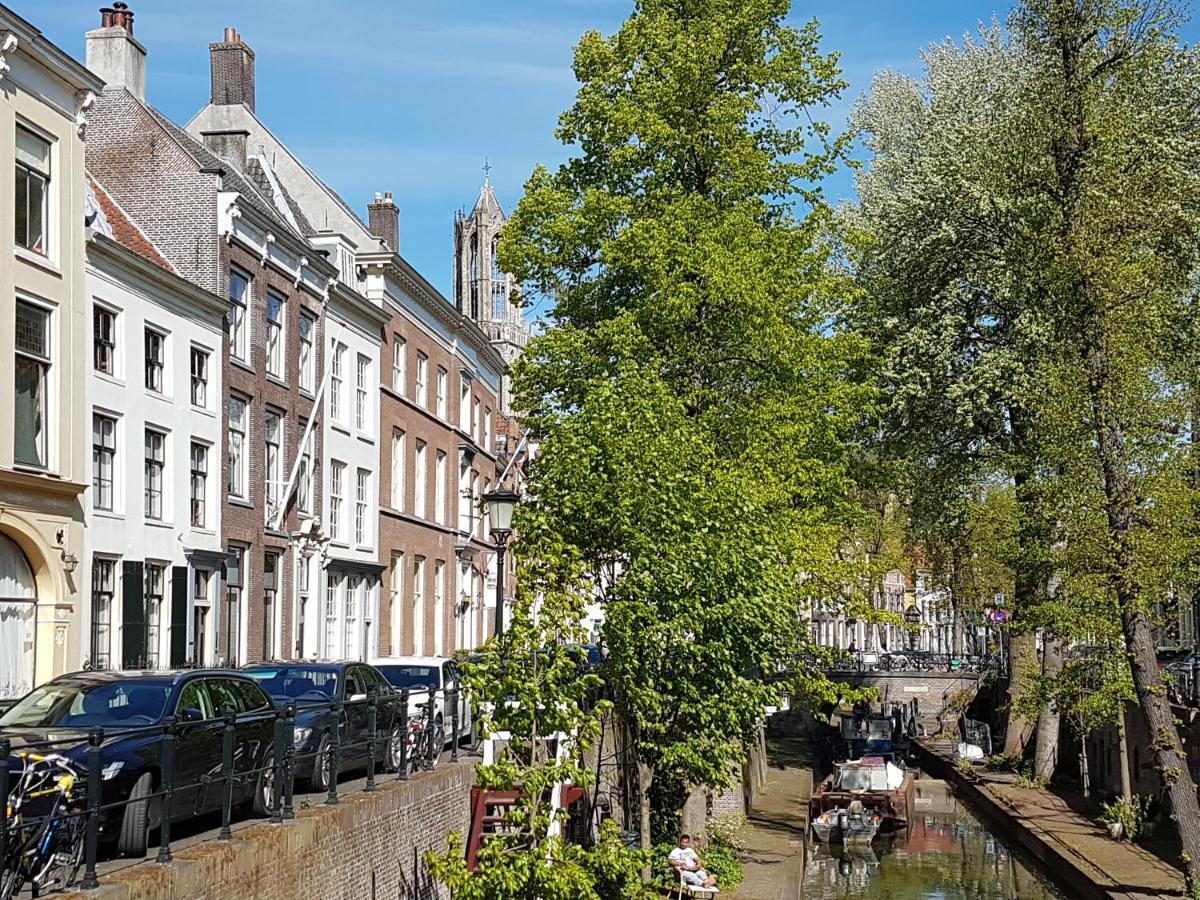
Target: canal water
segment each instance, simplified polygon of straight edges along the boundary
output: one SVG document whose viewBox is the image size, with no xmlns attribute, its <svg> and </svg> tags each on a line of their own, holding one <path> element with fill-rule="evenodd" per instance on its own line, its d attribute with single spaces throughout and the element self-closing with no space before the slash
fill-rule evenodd
<svg viewBox="0 0 1200 900">
<path fill-rule="evenodd" d="M 811 843 L 802 896 L 807 900 L 822 898 L 893 898 L 897 900 L 1046 900 L 1065 897 L 988 832 L 968 808 L 950 795 L 942 782 L 921 779 L 914 819 L 907 828 L 892 835 L 878 837 L 869 848 L 848 848 Z"/>
</svg>

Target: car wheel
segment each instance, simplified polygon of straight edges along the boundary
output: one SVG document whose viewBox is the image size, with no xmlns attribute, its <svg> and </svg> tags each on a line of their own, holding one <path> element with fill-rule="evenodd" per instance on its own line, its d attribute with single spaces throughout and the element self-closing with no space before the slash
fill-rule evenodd
<svg viewBox="0 0 1200 900">
<path fill-rule="evenodd" d="M 330 735 L 326 732 L 322 736 L 317 749 L 311 781 L 311 786 L 315 792 L 321 792 L 328 791 L 332 778 L 337 778 L 332 772 L 332 752 Z"/>
<path fill-rule="evenodd" d="M 130 793 L 124 812 L 117 844 L 118 854 L 127 857 L 144 857 L 149 843 L 150 813 L 150 796 L 153 791 L 153 775 L 148 772 L 139 777 Z"/>
<path fill-rule="evenodd" d="M 253 813 L 259 817 L 266 817 L 271 815 L 276 783 L 273 748 L 268 748 L 264 757 L 262 765 L 257 778 L 252 804 Z"/>
<path fill-rule="evenodd" d="M 387 772 L 400 772 L 405 736 L 398 723 L 392 728 L 384 753 L 384 767 Z"/>
</svg>

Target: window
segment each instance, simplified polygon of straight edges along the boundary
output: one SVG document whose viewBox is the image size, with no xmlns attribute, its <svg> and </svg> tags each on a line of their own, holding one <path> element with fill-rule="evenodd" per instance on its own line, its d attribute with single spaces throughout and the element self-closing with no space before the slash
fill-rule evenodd
<svg viewBox="0 0 1200 900">
<path fill-rule="evenodd" d="M 305 443 L 305 433 L 308 427 L 307 420 L 300 419 L 298 437 L 301 444 L 301 458 L 300 465 L 297 475 L 297 507 L 300 512 L 306 514 L 311 514 L 312 509 L 311 502 L 312 458 L 311 449 L 313 436 Z"/>
<path fill-rule="evenodd" d="M 94 370 L 110 375 L 115 375 L 115 340 L 116 314 L 99 306 L 94 306 L 93 313 Z"/>
<path fill-rule="evenodd" d="M 360 579 L 356 576 L 347 577 L 344 610 L 344 634 L 343 657 L 348 659 L 357 657 L 356 649 L 357 613 Z"/>
<path fill-rule="evenodd" d="M 428 358 L 424 353 L 419 353 L 417 358 L 416 381 L 416 401 L 423 408 L 427 408 L 428 404 L 427 389 L 427 378 Z"/>
<path fill-rule="evenodd" d="M 115 560 L 96 557 L 93 561 L 92 578 L 92 610 L 91 661 L 92 667 L 99 670 L 108 669 L 111 664 L 111 618 L 112 606 L 115 590 Z"/>
<path fill-rule="evenodd" d="M 298 614 L 295 618 L 296 657 L 304 655 L 305 641 L 304 627 L 306 615 L 309 611 L 311 566 L 312 560 L 312 554 L 298 555 L 296 572 L 297 580 L 297 608 Z"/>
<path fill-rule="evenodd" d="M 448 373 L 446 369 L 439 366 L 436 375 L 436 415 L 443 420 L 447 420 L 447 411 L 448 399 L 447 395 L 448 381 Z"/>
<path fill-rule="evenodd" d="M 424 603 L 425 557 L 414 557 L 413 587 L 412 592 L 413 616 L 413 635 L 414 655 L 424 655 L 425 644 Z"/>
<path fill-rule="evenodd" d="M 493 445 L 493 432 L 492 411 L 490 407 L 485 407 L 484 411 L 483 422 L 484 433 L 483 434 L 483 446 L 486 452 L 490 453 L 494 453 L 495 449 Z"/>
<path fill-rule="evenodd" d="M 470 429 L 471 378 L 465 373 L 460 371 L 460 392 L 459 415 L 459 427 L 462 432 L 469 433 Z"/>
<path fill-rule="evenodd" d="M 315 320 L 311 315 L 302 312 L 299 318 L 299 386 L 304 390 L 311 392 L 315 389 L 315 371 L 314 334 L 316 325 Z"/>
<path fill-rule="evenodd" d="M 447 491 L 446 487 L 447 467 L 446 461 L 447 457 L 445 452 L 440 450 L 436 452 L 435 465 L 435 506 L 434 519 L 439 524 L 446 525 L 446 501 Z"/>
<path fill-rule="evenodd" d="M 242 593 L 244 585 L 243 576 L 244 548 L 231 545 L 228 549 L 228 559 L 226 566 L 225 583 L 227 587 L 226 600 L 226 613 L 224 617 L 224 644 L 225 662 L 229 665 L 236 665 L 240 660 L 239 648 L 240 642 L 240 613 Z"/>
<path fill-rule="evenodd" d="M 150 519 L 159 520 L 163 519 L 163 473 L 165 462 L 165 446 L 166 434 L 146 428 L 145 435 L 145 516 Z"/>
<path fill-rule="evenodd" d="M 368 397 L 369 358 L 361 354 L 357 356 L 355 420 L 357 430 L 365 433 L 370 431 L 367 403 Z"/>
<path fill-rule="evenodd" d="M 93 416 L 93 505 L 95 509 L 112 511 L 114 507 L 114 469 L 116 420 L 99 414 Z"/>
<path fill-rule="evenodd" d="M 414 513 L 422 518 L 426 518 L 428 514 L 426 499 L 427 466 L 426 459 L 426 443 L 419 440 L 416 444 L 414 466 Z"/>
<path fill-rule="evenodd" d="M 268 293 L 267 300 L 267 369 L 268 373 L 280 378 L 286 378 L 284 331 L 285 309 L 285 300 L 274 293 Z"/>
<path fill-rule="evenodd" d="M 231 357 L 248 362 L 249 327 L 248 308 L 251 282 L 249 277 L 236 270 L 230 270 L 229 297 L 231 303 L 228 315 L 228 326 Z"/>
<path fill-rule="evenodd" d="M 193 527 L 203 528 L 207 525 L 206 518 L 207 475 L 208 461 L 208 447 L 200 443 L 192 442 L 190 451 L 191 471 L 191 519 Z"/>
<path fill-rule="evenodd" d="M 391 473 L 391 505 L 394 510 L 404 511 L 405 487 L 406 438 L 404 432 L 400 430 L 394 430 L 392 440 Z"/>
<path fill-rule="evenodd" d="M 338 344 L 334 350 L 331 375 L 330 410 L 331 418 L 335 421 L 342 421 L 343 395 L 343 376 L 344 354 L 346 349 L 344 345 Z"/>
<path fill-rule="evenodd" d="M 481 538 L 480 528 L 483 516 L 476 514 L 475 502 L 481 495 L 479 489 L 479 474 L 472 469 L 471 478 L 470 494 L 472 499 L 472 534 L 477 538 Z"/>
<path fill-rule="evenodd" d="M 16 131 L 16 218 L 15 239 L 19 246 L 43 255 L 47 255 L 48 215 L 48 189 L 51 175 L 50 142 L 18 124 Z"/>
<path fill-rule="evenodd" d="M 393 342 L 392 383 L 393 390 L 402 395 L 406 395 L 406 371 L 407 347 L 405 339 L 395 334 Z"/>
<path fill-rule="evenodd" d="M 164 335 L 148 327 L 145 331 L 145 389 L 158 393 L 163 393 Z"/>
<path fill-rule="evenodd" d="M 279 588 L 278 580 L 280 570 L 278 553 L 266 552 L 264 556 L 263 575 L 264 603 L 262 641 L 262 659 L 271 659 L 276 656 L 275 637 L 275 614 L 276 604 Z"/>
<path fill-rule="evenodd" d="M 344 496 L 344 480 L 345 464 L 337 461 L 331 461 L 330 476 L 329 518 L 330 537 L 335 540 L 342 539 L 341 513 Z"/>
<path fill-rule="evenodd" d="M 266 413 L 264 432 L 264 453 L 266 489 L 266 510 L 268 523 L 274 523 L 281 503 L 283 487 L 281 445 L 281 413 L 268 409 Z"/>
<path fill-rule="evenodd" d="M 324 654 L 326 658 L 331 658 L 334 654 L 336 647 L 335 641 L 339 611 L 338 606 L 338 593 L 340 585 L 340 578 L 332 573 L 328 573 L 327 578 L 324 612 Z"/>
<path fill-rule="evenodd" d="M 444 607 L 445 601 L 445 588 L 444 581 L 445 565 L 442 560 L 435 561 L 433 576 L 434 580 L 434 625 L 433 652 L 434 656 L 442 656 L 444 649 L 445 611 Z"/>
<path fill-rule="evenodd" d="M 48 466 L 48 420 L 47 397 L 51 364 L 50 351 L 50 313 L 47 309 L 17 300 L 15 315 L 15 361 L 14 386 L 15 400 L 14 423 L 14 458 L 16 462 L 39 467 Z"/>
<path fill-rule="evenodd" d="M 355 544 L 360 545 L 368 545 L 370 536 L 368 530 L 368 506 L 370 473 L 367 469 L 358 468 L 356 475 L 355 535 Z"/>
<path fill-rule="evenodd" d="M 481 425 L 481 405 L 479 399 L 475 398 L 473 401 L 473 412 L 471 436 L 478 443 L 481 437 L 482 430 Z"/>
<path fill-rule="evenodd" d="M 248 468 L 248 458 L 246 454 L 247 414 L 247 401 L 243 398 L 232 394 L 229 399 L 229 470 L 228 493 L 235 497 L 245 499 L 247 495 Z"/>
<path fill-rule="evenodd" d="M 207 351 L 193 347 L 190 352 L 191 384 L 191 402 L 195 407 L 207 408 L 207 398 L 209 355 Z"/>
<path fill-rule="evenodd" d="M 458 505 L 458 531 L 468 534 L 472 529 L 472 521 L 473 499 L 471 493 L 471 479 L 472 470 L 465 463 L 460 463 L 458 491 L 459 498 Z"/>
<path fill-rule="evenodd" d="M 165 566 L 148 562 L 145 567 L 144 578 L 144 598 L 146 622 L 146 643 L 144 655 L 144 664 L 151 669 L 158 668 L 161 619 Z"/>
</svg>

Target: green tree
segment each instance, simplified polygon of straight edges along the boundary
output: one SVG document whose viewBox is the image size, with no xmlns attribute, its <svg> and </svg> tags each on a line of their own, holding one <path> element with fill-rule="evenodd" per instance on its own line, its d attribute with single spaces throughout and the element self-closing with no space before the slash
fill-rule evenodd
<svg viewBox="0 0 1200 900">
<path fill-rule="evenodd" d="M 1015 401 L 1024 409 L 1025 437 L 1019 453 L 1006 462 L 1021 503 L 1022 530 L 1037 537 L 1025 543 L 1022 566 L 1048 585 L 1061 521 L 1076 511 L 1071 503 L 1049 507 L 1044 499 L 1066 465 L 1081 467 L 1070 497 L 1094 497 L 1093 519 L 1066 536 L 1066 546 L 1094 535 L 1099 570 L 1113 601 L 1139 706 L 1151 729 L 1154 762 L 1172 801 L 1189 886 L 1200 884 L 1200 808 L 1158 672 L 1152 631 L 1155 607 L 1170 587 L 1162 572 L 1159 548 L 1177 544 L 1185 557 L 1194 554 L 1180 509 L 1194 513 L 1187 434 L 1195 343 L 1180 339 L 1179 322 L 1190 322 L 1193 279 L 1200 250 L 1200 173 L 1193 164 L 1200 154 L 1200 74 L 1195 53 L 1177 42 L 1178 12 L 1171 3 L 1123 0 L 1027 0 L 1016 8 L 1007 30 L 988 28 L 978 42 L 938 45 L 926 54 L 926 78 L 921 82 L 890 75 L 879 78 L 861 117 L 876 157 L 860 183 L 865 231 L 875 240 L 862 257 L 874 285 L 908 298 L 893 315 L 897 358 L 921 360 L 904 371 L 901 387 L 924 403 L 931 389 L 963 398 L 963 423 L 990 404 L 973 401 L 975 389 Z M 1079 435 L 1042 436 L 1039 429 L 1059 404 L 1086 429 Z M 1010 412 L 1006 423 L 985 430 L 988 435 L 1016 433 Z M 1022 489 L 1033 486 L 1033 503 L 1022 502 Z M 971 429 L 946 428 L 953 441 Z"/>
<path fill-rule="evenodd" d="M 432 875 L 445 884 L 455 900 L 632 900 L 645 896 L 639 873 L 647 861 L 642 853 L 624 848 L 613 821 L 604 822 L 590 847 L 570 842 L 560 833 L 568 814 L 555 803 L 555 786 L 566 784 L 587 788 L 596 774 L 587 766 L 587 751 L 594 745 L 610 703 L 597 699 L 600 682 L 596 675 L 583 673 L 570 645 L 586 640 L 580 625 L 589 593 L 578 558 L 533 510 L 522 509 L 516 522 L 521 537 L 514 548 L 518 566 L 518 598 L 510 628 L 483 648 L 480 660 L 468 666 L 465 681 L 480 712 L 480 729 L 489 735 L 507 731 L 509 739 L 493 764 L 477 767 L 477 782 L 483 789 L 520 791 L 517 802 L 506 815 L 503 829 L 483 842 L 474 871 L 467 868 L 462 834 L 451 834 L 447 850 L 425 854 Z"/>
<path fill-rule="evenodd" d="M 576 153 L 554 173 L 538 167 L 501 240 L 501 263 L 533 290 L 552 299 L 551 328 L 532 342 L 516 372 L 518 395 L 541 452 L 530 478 L 535 507 L 583 557 L 605 605 L 608 680 L 638 755 L 643 847 L 651 847 L 649 791 L 662 770 L 693 784 L 726 786 L 774 688 L 763 679 L 786 663 L 802 666 L 809 691 L 819 676 L 802 650 L 807 639 L 806 603 L 841 601 L 859 563 L 842 563 L 837 553 L 852 512 L 846 451 L 868 393 L 857 377 L 865 369 L 859 341 L 832 326 L 849 284 L 831 269 L 823 236 L 831 219 L 816 184 L 834 165 L 841 146 L 810 114 L 841 90 L 834 56 L 820 54 L 815 23 L 797 31 L 783 24 L 787 0 L 642 0 L 616 35 L 585 34 L 576 49 L 577 102 L 561 116 L 558 137 Z"/>
</svg>

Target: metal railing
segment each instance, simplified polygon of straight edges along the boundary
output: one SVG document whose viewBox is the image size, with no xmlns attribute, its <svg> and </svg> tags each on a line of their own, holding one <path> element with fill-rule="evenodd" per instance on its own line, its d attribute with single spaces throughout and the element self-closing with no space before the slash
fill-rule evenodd
<svg viewBox="0 0 1200 900">
<path fill-rule="evenodd" d="M 0 801 L 0 880 L 19 860 L 10 858 L 10 838 L 18 829 L 24 834 L 72 816 L 86 816 L 82 876 L 78 886 L 88 890 L 99 886 L 97 871 L 101 819 L 136 803 L 161 803 L 157 863 L 172 862 L 172 828 L 176 795 L 187 790 L 202 792 L 218 785 L 222 792 L 219 840 L 230 840 L 237 790 L 252 782 L 257 791 L 261 778 L 270 778 L 270 799 L 266 816 L 248 815 L 278 824 L 295 818 L 294 798 L 297 765 L 311 759 L 315 768 L 324 765 L 323 755 L 328 757 L 328 789 L 324 803 L 335 806 L 341 797 L 338 779 L 345 756 L 355 750 L 366 750 L 366 779 L 362 792 L 378 790 L 376 766 L 381 744 L 381 712 L 388 725 L 384 740 L 399 732 L 395 780 L 407 780 L 412 772 L 433 770 L 449 736 L 451 762 L 458 762 L 461 726 L 459 688 L 442 688 L 369 695 L 365 698 L 312 703 L 289 701 L 274 708 L 220 715 L 210 719 L 184 721 L 172 715 L 153 725 L 106 730 L 95 726 L 88 731 L 83 762 L 79 762 L 80 737 L 24 743 L 15 751 L 11 739 L 0 733 L 0 799 L 10 801 L 10 763 L 21 755 L 74 752 L 66 758 L 85 773 L 82 802 L 71 812 L 11 819 L 13 803 Z M 107 801 L 103 796 L 104 749 L 121 741 L 149 738 L 159 749 L 159 782 L 149 795 Z M 181 782 L 176 771 L 176 744 L 193 729 L 211 726 L 223 719 L 220 772 Z M 273 742 L 250 769 L 234 770 L 238 724 L 274 717 Z M 330 741 L 324 754 L 319 748 L 298 753 L 295 740 L 296 715 L 325 714 Z M 365 709 L 367 720 L 365 736 L 343 740 L 353 711 Z M 421 732 L 417 732 L 409 715 L 412 695 L 426 696 L 415 708 L 421 713 Z M 443 719 L 451 720 L 448 737 L 443 720 L 440 740 L 435 741 L 438 699 L 442 700 Z M 410 755 L 410 738 L 413 742 L 420 759 Z M 385 763 L 390 749 L 385 742 L 382 749 Z"/>
</svg>

